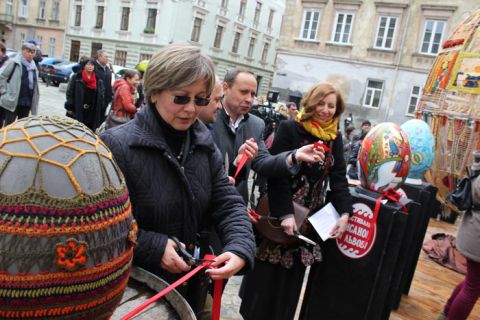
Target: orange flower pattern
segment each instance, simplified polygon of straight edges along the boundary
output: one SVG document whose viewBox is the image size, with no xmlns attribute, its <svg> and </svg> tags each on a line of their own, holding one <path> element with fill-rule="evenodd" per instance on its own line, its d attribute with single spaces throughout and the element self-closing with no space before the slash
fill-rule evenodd
<svg viewBox="0 0 480 320">
<path fill-rule="evenodd" d="M 65 269 L 68 271 L 74 271 L 80 268 L 85 266 L 88 260 L 87 252 L 88 246 L 87 242 L 79 241 L 73 238 L 71 238 L 63 242 L 57 244 L 55 249 L 56 253 L 56 265 L 60 268 Z"/>
<path fill-rule="evenodd" d="M 138 225 L 135 219 L 133 219 L 130 225 L 130 230 L 128 234 L 128 239 L 133 246 L 136 246 L 137 242 L 138 226 Z"/>
</svg>

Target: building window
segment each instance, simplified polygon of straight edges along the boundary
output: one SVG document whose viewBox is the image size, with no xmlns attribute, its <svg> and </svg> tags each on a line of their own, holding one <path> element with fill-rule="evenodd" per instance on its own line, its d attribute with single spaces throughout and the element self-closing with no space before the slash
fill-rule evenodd
<svg viewBox="0 0 480 320">
<path fill-rule="evenodd" d="M 45 1 L 41 1 L 39 2 L 38 15 L 38 19 L 45 19 L 45 11 L 46 3 Z"/>
<path fill-rule="evenodd" d="M 13 15 L 13 0 L 7 0 L 6 3 L 6 14 L 9 15 Z"/>
<path fill-rule="evenodd" d="M 103 28 L 104 10 L 104 6 L 98 6 L 97 8 L 97 12 L 95 28 L 99 29 Z"/>
<path fill-rule="evenodd" d="M 97 51 L 102 49 L 103 48 L 103 44 L 99 42 L 92 42 L 91 47 L 91 57 L 97 58 Z"/>
<path fill-rule="evenodd" d="M 156 24 L 157 10 L 158 9 L 149 8 L 148 10 L 147 21 L 145 31 L 147 31 L 147 33 L 155 33 Z"/>
<path fill-rule="evenodd" d="M 150 60 L 151 59 L 153 55 L 151 54 L 144 53 L 140 53 L 139 58 L 139 62 L 146 60 Z"/>
<path fill-rule="evenodd" d="M 262 62 L 266 62 L 267 60 L 268 54 L 270 43 L 267 42 L 264 44 L 264 48 L 263 48 L 261 60 Z"/>
<path fill-rule="evenodd" d="M 419 86 L 413 86 L 411 91 L 408 108 L 407 113 L 407 114 L 412 115 L 414 115 L 415 110 L 417 106 L 419 100 L 421 89 L 421 87 Z"/>
<path fill-rule="evenodd" d="M 443 34 L 445 27 L 445 22 L 436 20 L 426 20 L 425 23 L 424 31 L 421 48 L 421 53 L 432 54 L 437 54 L 439 50 L 441 42 L 442 42 Z"/>
<path fill-rule="evenodd" d="M 26 40 L 26 38 L 25 40 L 26 36 L 25 33 L 20 33 L 20 44 L 19 48 L 21 48 L 23 44 Z"/>
<path fill-rule="evenodd" d="M 80 45 L 80 41 L 74 40 L 72 40 L 71 43 L 70 59 L 69 60 L 74 62 L 79 61 Z"/>
<path fill-rule="evenodd" d="M 239 18 L 243 19 L 245 16 L 247 0 L 241 0 L 240 3 L 239 12 L 238 14 Z"/>
<path fill-rule="evenodd" d="M 305 10 L 304 13 L 302 25 L 303 26 L 301 31 L 300 38 L 308 40 L 316 40 L 319 21 L 320 12 L 316 10 Z"/>
<path fill-rule="evenodd" d="M 126 65 L 127 53 L 127 51 L 116 50 L 115 52 L 114 63 L 115 65 L 124 66 Z"/>
<path fill-rule="evenodd" d="M 396 17 L 381 16 L 378 23 L 377 31 L 377 35 L 375 43 L 375 48 L 384 49 L 392 49 L 393 45 L 393 40 L 397 21 Z"/>
<path fill-rule="evenodd" d="M 221 2 L 220 7 L 223 8 L 227 8 L 228 6 L 228 0 L 221 0 Z"/>
<path fill-rule="evenodd" d="M 219 25 L 217 27 L 214 41 L 214 45 L 212 45 L 216 48 L 220 48 L 221 47 L 221 43 L 224 27 Z"/>
<path fill-rule="evenodd" d="M 28 15 L 28 1 L 26 0 L 20 0 L 19 11 L 18 15 L 21 17 L 27 17 Z"/>
<path fill-rule="evenodd" d="M 199 42 L 200 35 L 202 22 L 202 19 L 198 17 L 195 17 L 192 32 L 191 37 L 191 41 L 195 42 Z"/>
<path fill-rule="evenodd" d="M 82 7 L 81 5 L 77 5 L 76 8 L 75 17 L 74 26 L 80 26 L 81 24 L 81 19 Z"/>
<path fill-rule="evenodd" d="M 336 17 L 336 21 L 333 38 L 333 42 L 338 43 L 346 44 L 350 42 L 351 26 L 352 28 L 353 18 L 353 14 L 347 13 L 337 13 Z"/>
<path fill-rule="evenodd" d="M 240 32 L 235 32 L 232 48 L 232 52 L 234 53 L 238 53 L 239 45 L 241 34 Z"/>
<path fill-rule="evenodd" d="M 253 20 L 254 26 L 258 26 L 260 18 L 261 9 L 262 7 L 262 3 L 257 1 L 256 4 L 254 18 Z"/>
<path fill-rule="evenodd" d="M 59 20 L 59 19 L 60 2 L 55 0 L 52 4 L 51 19 L 54 20 Z"/>
<path fill-rule="evenodd" d="M 122 8 L 122 12 L 121 21 L 120 30 L 125 31 L 129 30 L 128 29 L 129 24 L 129 20 L 130 8 L 128 7 L 124 7 Z"/>
<path fill-rule="evenodd" d="M 267 26 L 268 29 L 271 29 L 272 27 L 275 11 L 272 9 L 271 8 L 269 15 Z"/>
<path fill-rule="evenodd" d="M 378 108 L 380 104 L 380 101 L 383 89 L 383 81 L 368 80 L 363 106 L 372 107 Z"/>
<path fill-rule="evenodd" d="M 52 37 L 50 38 L 49 38 L 48 55 L 51 57 L 55 56 L 55 50 L 56 42 L 56 38 Z"/>
<path fill-rule="evenodd" d="M 40 49 L 42 49 L 43 38 L 42 36 L 38 36 L 36 42 L 37 40 L 37 44 Z"/>
<path fill-rule="evenodd" d="M 251 37 L 249 43 L 248 51 L 247 56 L 251 58 L 252 56 L 253 58 L 254 48 L 256 40 L 254 37 Z"/>
</svg>

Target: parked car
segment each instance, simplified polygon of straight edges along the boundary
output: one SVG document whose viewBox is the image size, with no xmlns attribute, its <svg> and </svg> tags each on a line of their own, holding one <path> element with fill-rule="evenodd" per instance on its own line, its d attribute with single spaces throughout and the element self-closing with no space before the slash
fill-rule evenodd
<svg viewBox="0 0 480 320">
<path fill-rule="evenodd" d="M 113 83 L 118 79 L 122 78 L 125 72 L 125 71 L 130 70 L 135 70 L 135 69 L 117 65 L 111 65 L 113 71 L 112 80 L 112 85 L 113 87 Z"/>
<path fill-rule="evenodd" d="M 79 64 L 75 62 L 70 62 L 64 61 L 64 62 L 54 65 L 48 65 L 47 68 L 49 68 L 45 71 L 47 72 L 46 78 L 47 78 L 49 82 L 56 86 L 57 86 L 61 83 L 65 83 L 69 81 L 70 76 L 73 72 L 72 68 L 73 68 Z"/>
<path fill-rule="evenodd" d="M 66 60 L 62 57 L 45 57 L 39 64 L 39 77 L 44 81 L 42 82 L 46 82 L 46 78 L 48 73 L 48 70 L 51 69 L 54 65 L 58 65 L 65 61 Z"/>
</svg>

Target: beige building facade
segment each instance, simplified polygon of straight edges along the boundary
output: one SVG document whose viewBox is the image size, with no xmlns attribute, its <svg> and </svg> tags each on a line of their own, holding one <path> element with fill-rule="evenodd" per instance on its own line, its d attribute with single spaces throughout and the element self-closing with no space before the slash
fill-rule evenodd
<svg viewBox="0 0 480 320">
<path fill-rule="evenodd" d="M 3 40 L 7 47 L 15 50 L 19 50 L 23 42 L 30 40 L 35 40 L 39 45 L 44 55 L 55 57 L 63 56 L 64 50 L 64 46 L 65 28 L 67 24 L 69 0 L 0 0 L 0 32 Z"/>
<path fill-rule="evenodd" d="M 332 81 L 340 87 L 347 101 L 347 113 L 352 112 L 356 128 L 364 120 L 368 119 L 373 123 L 392 121 L 400 124 L 412 118 L 421 90 L 435 58 L 443 43 L 461 21 L 480 8 L 479 0 L 398 0 L 394 1 L 354 0 L 287 0 L 277 55 L 277 70 L 273 82 L 273 87 L 281 92 L 281 98 L 285 100 L 294 100 L 315 83 L 321 81 Z"/>
</svg>

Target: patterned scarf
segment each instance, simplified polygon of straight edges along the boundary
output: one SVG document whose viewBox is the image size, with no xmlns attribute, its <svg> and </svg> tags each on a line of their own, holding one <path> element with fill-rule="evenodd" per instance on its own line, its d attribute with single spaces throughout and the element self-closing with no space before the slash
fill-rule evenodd
<svg viewBox="0 0 480 320">
<path fill-rule="evenodd" d="M 94 72 L 91 73 L 90 78 L 88 78 L 88 77 L 85 70 L 82 70 L 82 78 L 87 88 L 95 90 L 96 88 L 96 77 Z"/>
<path fill-rule="evenodd" d="M 324 141 L 330 141 L 335 139 L 337 134 L 338 126 L 338 119 L 333 119 L 325 125 L 320 125 L 319 123 L 312 119 L 301 121 L 302 116 L 306 113 L 303 108 L 297 115 L 295 120 L 308 132 L 314 136 Z"/>
</svg>

